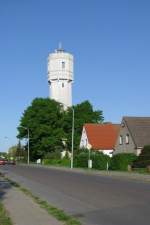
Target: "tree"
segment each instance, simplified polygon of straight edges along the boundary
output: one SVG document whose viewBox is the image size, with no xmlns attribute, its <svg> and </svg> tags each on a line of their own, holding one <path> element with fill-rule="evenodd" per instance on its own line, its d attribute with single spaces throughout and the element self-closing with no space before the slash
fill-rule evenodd
<svg viewBox="0 0 150 225">
<path fill-rule="evenodd" d="M 141 152 L 141 153 L 138 157 L 136 161 L 134 162 L 133 166 L 139 168 L 137 167 L 142 168 L 149 166 L 150 164 L 150 145 L 148 145 L 144 146 L 144 147 Z"/>
<path fill-rule="evenodd" d="M 21 144 L 20 139 L 17 145 L 16 152 L 16 156 L 15 154 L 16 159 L 20 161 L 20 160 L 24 160 L 27 156 L 27 153 L 24 148 Z"/>
<path fill-rule="evenodd" d="M 18 135 L 18 139 L 27 138 L 27 128 L 29 128 L 30 138 L 30 159 L 35 160 L 39 158 L 43 158 L 49 153 L 53 152 L 57 150 L 61 151 L 63 147 L 62 139 L 67 139 L 68 149 L 71 150 L 72 123 L 72 108 L 68 108 L 68 110 L 64 111 L 62 104 L 59 103 L 53 100 L 40 98 L 35 98 L 32 102 L 30 106 L 25 110 L 21 118 L 19 127 L 18 128 L 19 133 Z M 102 111 L 94 111 L 92 105 L 87 101 L 86 101 L 74 106 L 75 116 L 75 126 L 74 145 L 76 149 L 79 147 L 79 143 L 82 129 L 84 123 L 99 123 L 103 121 Z"/>
<path fill-rule="evenodd" d="M 27 138 L 27 130 L 23 128 L 29 128 L 30 134 L 30 158 L 31 160 L 35 160 L 39 158 L 43 158 L 46 153 L 54 151 L 58 147 L 62 146 L 62 138 L 64 134 L 62 127 L 62 123 L 63 113 L 61 104 L 60 104 L 53 100 L 40 98 L 35 98 L 32 102 L 30 106 L 25 110 L 21 119 L 20 124 L 18 128 L 19 134 L 18 133 L 18 138 L 22 139 L 23 138 Z"/>
<path fill-rule="evenodd" d="M 89 101 L 85 101 L 81 103 L 74 106 L 75 118 L 74 123 L 75 127 L 74 140 L 74 148 L 78 150 L 79 146 L 82 130 L 84 124 L 87 123 L 102 123 L 103 121 L 104 120 L 102 111 L 95 111 L 94 112 L 93 107 Z M 71 143 L 72 125 L 72 110 L 71 108 L 67 110 L 69 111 L 64 112 L 63 128 L 66 134 L 67 142 L 69 147 L 70 146 L 71 148 Z"/>
<path fill-rule="evenodd" d="M 6 159 L 8 155 L 7 152 L 0 152 L 0 158 L 5 158 Z"/>
<path fill-rule="evenodd" d="M 8 150 L 8 158 L 12 158 L 15 159 L 16 158 L 17 146 L 18 145 L 13 145 L 15 146 L 11 146 Z"/>
</svg>

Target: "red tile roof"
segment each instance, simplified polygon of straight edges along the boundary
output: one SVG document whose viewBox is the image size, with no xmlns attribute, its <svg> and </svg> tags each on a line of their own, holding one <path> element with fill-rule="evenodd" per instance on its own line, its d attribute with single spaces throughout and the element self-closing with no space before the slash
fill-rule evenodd
<svg viewBox="0 0 150 225">
<path fill-rule="evenodd" d="M 85 128 L 88 139 L 88 141 L 92 146 L 93 149 L 98 150 L 107 150 L 114 149 L 114 148 L 117 138 L 120 127 L 120 125 L 116 124 L 85 124 L 84 127 Z"/>
</svg>

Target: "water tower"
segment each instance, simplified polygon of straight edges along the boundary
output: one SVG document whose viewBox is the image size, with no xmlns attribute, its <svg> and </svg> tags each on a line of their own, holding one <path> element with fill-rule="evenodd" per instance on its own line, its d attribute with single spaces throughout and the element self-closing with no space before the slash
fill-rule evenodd
<svg viewBox="0 0 150 225">
<path fill-rule="evenodd" d="M 59 44 L 59 48 L 55 50 L 55 52 L 54 53 L 50 53 L 48 57 L 48 80 L 50 92 L 50 98 L 55 100 L 63 104 L 65 109 L 68 107 L 72 106 L 72 92 L 73 72 L 73 55 L 67 52 L 65 52 L 63 48 Z"/>
</svg>

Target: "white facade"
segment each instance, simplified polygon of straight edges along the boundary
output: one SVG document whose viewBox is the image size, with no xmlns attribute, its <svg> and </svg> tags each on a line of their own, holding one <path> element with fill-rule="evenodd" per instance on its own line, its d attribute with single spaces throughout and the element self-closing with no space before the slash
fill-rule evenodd
<svg viewBox="0 0 150 225">
<path fill-rule="evenodd" d="M 88 139 L 85 128 L 83 127 L 81 138 L 80 143 L 80 148 L 82 149 L 83 148 L 88 149 L 89 142 Z"/>
<path fill-rule="evenodd" d="M 62 48 L 60 48 L 54 51 L 54 53 L 49 54 L 48 59 L 48 78 L 50 93 L 50 98 L 51 98 L 63 104 L 64 106 L 64 108 L 72 106 L 72 92 L 73 72 L 73 55 L 64 51 Z"/>
</svg>

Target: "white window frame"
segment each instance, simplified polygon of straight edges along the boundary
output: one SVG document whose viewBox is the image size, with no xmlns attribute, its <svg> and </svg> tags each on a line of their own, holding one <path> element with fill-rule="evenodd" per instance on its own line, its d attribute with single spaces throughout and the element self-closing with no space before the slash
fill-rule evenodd
<svg viewBox="0 0 150 225">
<path fill-rule="evenodd" d="M 126 134 L 126 138 L 125 141 L 126 139 L 126 144 L 129 144 L 129 134 Z"/>
<path fill-rule="evenodd" d="M 119 144 L 122 145 L 123 143 L 123 136 L 121 134 L 119 137 Z"/>
</svg>

